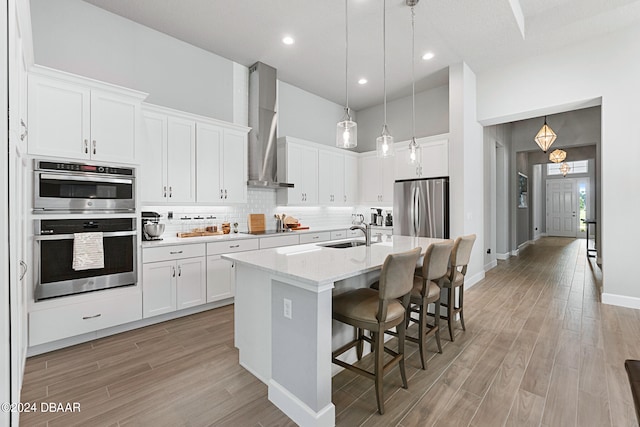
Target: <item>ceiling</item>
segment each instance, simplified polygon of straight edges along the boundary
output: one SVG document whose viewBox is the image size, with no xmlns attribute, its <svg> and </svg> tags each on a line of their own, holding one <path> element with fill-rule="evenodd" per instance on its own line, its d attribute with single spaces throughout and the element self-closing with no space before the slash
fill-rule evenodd
<svg viewBox="0 0 640 427">
<path fill-rule="evenodd" d="M 279 79 L 340 104 L 345 103 L 345 0 L 84 0 L 89 3 L 249 67 L 258 60 L 277 68 Z M 448 84 L 448 65 L 464 61 L 476 72 L 600 36 L 640 22 L 640 0 L 421 0 L 416 7 L 416 91 Z M 383 94 L 382 19 L 383 2 L 379 0 L 349 0 L 349 81 L 350 105 L 355 111 L 381 103 Z M 388 100 L 411 94 L 411 20 L 410 9 L 403 0 L 387 0 L 387 86 Z M 295 44 L 288 46 L 280 42 L 284 35 L 294 36 Z M 430 50 L 436 55 L 430 62 L 422 60 L 421 55 Z M 369 79 L 366 85 L 356 84 L 360 76 Z"/>
</svg>

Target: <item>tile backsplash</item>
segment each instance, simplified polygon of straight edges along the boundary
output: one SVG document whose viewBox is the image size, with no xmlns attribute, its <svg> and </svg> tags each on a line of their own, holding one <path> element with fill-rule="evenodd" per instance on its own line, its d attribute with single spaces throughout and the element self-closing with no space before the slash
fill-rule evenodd
<svg viewBox="0 0 640 427">
<path fill-rule="evenodd" d="M 266 217 L 266 229 L 275 229 L 276 222 L 274 217 L 275 213 L 285 213 L 298 219 L 302 225 L 308 226 L 312 229 L 321 227 L 346 226 L 350 225 L 353 213 L 362 213 L 365 217 L 365 221 L 369 220 L 370 208 L 362 206 L 348 207 L 293 207 L 276 205 L 276 191 L 271 189 L 248 188 L 247 203 L 241 205 L 219 206 L 142 206 L 141 211 L 154 211 L 162 215 L 162 222 L 166 224 L 166 234 L 188 231 L 197 227 L 215 224 L 219 225 L 223 222 L 238 223 L 239 232 L 247 232 L 247 218 L 249 213 L 264 213 Z M 173 219 L 168 219 L 169 211 L 173 212 Z M 185 217 L 193 218 L 188 220 L 180 219 Z M 202 219 L 193 219 L 196 217 L 202 217 Z"/>
</svg>

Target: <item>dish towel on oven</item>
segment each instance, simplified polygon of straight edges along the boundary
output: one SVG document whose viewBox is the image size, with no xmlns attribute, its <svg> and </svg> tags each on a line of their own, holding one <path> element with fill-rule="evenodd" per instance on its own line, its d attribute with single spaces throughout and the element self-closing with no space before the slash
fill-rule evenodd
<svg viewBox="0 0 640 427">
<path fill-rule="evenodd" d="M 74 233 L 73 258 L 72 267 L 75 271 L 104 268 L 104 259 L 103 236 L 103 232 L 87 232 L 85 233 Z"/>
</svg>

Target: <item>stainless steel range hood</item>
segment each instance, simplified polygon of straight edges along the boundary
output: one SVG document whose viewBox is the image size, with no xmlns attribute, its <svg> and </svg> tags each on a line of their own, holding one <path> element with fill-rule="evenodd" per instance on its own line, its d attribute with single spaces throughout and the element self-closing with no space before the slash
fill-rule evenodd
<svg viewBox="0 0 640 427">
<path fill-rule="evenodd" d="M 264 188 L 294 188 L 293 184 L 277 182 L 277 141 L 276 82 L 277 76 L 274 68 L 260 62 L 257 62 L 249 68 L 249 123 L 250 129 L 248 146 L 248 186 Z"/>
</svg>

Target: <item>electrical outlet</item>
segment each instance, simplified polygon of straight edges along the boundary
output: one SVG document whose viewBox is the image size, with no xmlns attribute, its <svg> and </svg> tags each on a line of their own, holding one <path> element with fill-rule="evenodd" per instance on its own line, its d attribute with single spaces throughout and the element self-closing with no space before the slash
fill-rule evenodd
<svg viewBox="0 0 640 427">
<path fill-rule="evenodd" d="M 489 247 L 486 252 L 487 254 L 491 254 L 491 250 Z"/>
<path fill-rule="evenodd" d="M 290 299 L 284 298 L 284 312 L 283 314 L 285 318 L 292 319 L 292 302 Z"/>
</svg>

